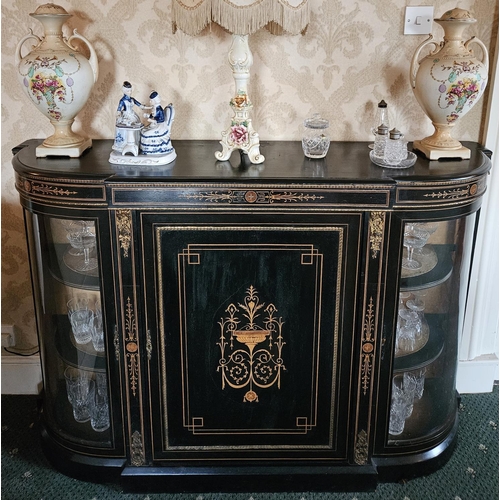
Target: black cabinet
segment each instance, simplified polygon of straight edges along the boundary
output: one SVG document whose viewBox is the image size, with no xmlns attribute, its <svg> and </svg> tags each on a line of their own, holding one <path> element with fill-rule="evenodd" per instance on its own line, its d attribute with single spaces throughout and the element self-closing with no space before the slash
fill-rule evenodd
<svg viewBox="0 0 500 500">
<path fill-rule="evenodd" d="M 178 141 L 176 162 L 164 167 L 113 166 L 107 162 L 111 141 L 99 141 L 79 159 L 35 158 L 36 140 L 19 147 L 13 163 L 26 220 L 44 379 L 42 433 L 48 457 L 62 471 L 89 478 L 114 474 L 130 489 L 191 490 L 330 490 L 374 488 L 378 480 L 395 480 L 427 472 L 441 465 L 451 454 L 458 427 L 455 372 L 477 217 L 491 161 L 474 143 L 471 160 L 432 162 L 422 158 L 409 170 L 384 170 L 370 163 L 366 143 L 334 143 L 325 160 L 304 160 L 299 142 L 264 143 L 266 162 L 260 166 L 214 161 L 215 144 L 208 141 Z M 79 299 L 85 312 L 76 314 L 71 299 Z"/>
</svg>

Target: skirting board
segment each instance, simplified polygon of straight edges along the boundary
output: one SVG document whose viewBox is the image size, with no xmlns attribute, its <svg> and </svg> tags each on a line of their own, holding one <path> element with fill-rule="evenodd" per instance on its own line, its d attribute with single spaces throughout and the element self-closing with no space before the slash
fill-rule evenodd
<svg viewBox="0 0 500 500">
<path fill-rule="evenodd" d="M 494 382 L 499 379 L 499 360 L 494 356 L 482 356 L 470 361 L 459 361 L 457 373 L 457 380 L 456 384 L 458 392 L 462 394 L 471 393 L 483 393 L 492 392 L 493 388 Z"/>
<path fill-rule="evenodd" d="M 42 380 L 40 358 L 38 354 L 30 356 L 1 355 L 1 393 L 15 395 L 35 395 L 39 394 L 42 388 Z"/>
</svg>

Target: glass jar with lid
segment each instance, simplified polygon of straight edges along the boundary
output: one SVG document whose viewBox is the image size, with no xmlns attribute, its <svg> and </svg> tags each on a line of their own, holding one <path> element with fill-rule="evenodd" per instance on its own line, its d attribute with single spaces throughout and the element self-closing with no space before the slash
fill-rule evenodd
<svg viewBox="0 0 500 500">
<path fill-rule="evenodd" d="M 319 113 L 315 113 L 312 117 L 305 120 L 304 123 L 304 129 L 302 141 L 303 150 L 306 157 L 313 158 L 321 158 L 325 157 L 328 151 L 330 143 L 329 128 L 329 121 L 321 117 Z"/>
</svg>

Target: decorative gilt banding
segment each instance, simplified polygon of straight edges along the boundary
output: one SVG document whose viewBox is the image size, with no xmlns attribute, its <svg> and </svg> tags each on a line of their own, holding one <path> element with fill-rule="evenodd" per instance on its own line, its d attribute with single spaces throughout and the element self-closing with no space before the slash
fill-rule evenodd
<svg viewBox="0 0 500 500">
<path fill-rule="evenodd" d="M 267 305 L 260 301 L 257 290 L 252 285 L 248 288 L 243 302 L 236 305 L 232 303 L 225 309 L 226 316 L 222 317 L 218 323 L 220 328 L 220 338 L 218 344 L 221 354 L 217 371 L 221 373 L 221 388 L 248 389 L 243 398 L 244 402 L 259 402 L 257 389 L 266 389 L 276 384 L 278 390 L 281 386 L 281 372 L 286 369 L 282 357 L 283 348 L 285 344 L 282 334 L 284 320 L 276 315 L 278 309 L 271 303 Z"/>
<path fill-rule="evenodd" d="M 373 299 L 371 296 L 366 313 L 363 328 L 361 363 L 361 378 L 363 393 L 363 395 L 366 395 L 370 382 L 372 371 L 374 352 L 374 332 L 375 328 L 374 319 L 374 312 Z"/>
<path fill-rule="evenodd" d="M 370 212 L 369 227 L 370 234 L 369 238 L 371 251 L 372 260 L 373 259 L 377 258 L 380 251 L 384 233 L 385 219 L 385 212 L 378 211 Z"/>
<path fill-rule="evenodd" d="M 203 192 L 192 194 L 187 194 L 185 198 L 215 203 L 238 203 L 261 204 L 272 204 L 276 202 L 288 203 L 295 202 L 306 202 L 319 200 L 325 197 L 315 194 L 311 194 L 291 192 L 287 192 L 277 193 L 272 191 L 262 190 L 249 190 L 247 191 L 207 192 Z"/>
<path fill-rule="evenodd" d="M 151 333 L 149 329 L 146 332 L 146 349 L 148 360 L 151 360 L 152 352 L 152 346 Z"/>
<path fill-rule="evenodd" d="M 120 353 L 119 340 L 118 327 L 119 326 L 115 325 L 114 336 L 113 342 L 115 351 L 115 357 L 118 362 L 120 359 Z"/>
<path fill-rule="evenodd" d="M 356 464 L 361 465 L 366 465 L 368 458 L 368 436 L 365 430 L 361 430 L 358 434 L 356 440 L 354 454 L 354 459 Z"/>
<path fill-rule="evenodd" d="M 126 209 L 119 209 L 116 213 L 116 223 L 118 231 L 118 238 L 120 245 L 123 250 L 124 257 L 128 257 L 131 240 L 132 228 L 132 222 L 131 211 Z"/>
<path fill-rule="evenodd" d="M 132 434 L 131 445 L 131 464 L 134 466 L 141 466 L 145 464 L 145 458 L 141 434 L 137 430 Z"/>
<path fill-rule="evenodd" d="M 78 193 L 76 191 L 72 191 L 58 187 L 47 184 L 38 183 L 30 181 L 26 179 L 21 178 L 19 181 L 18 186 L 26 192 L 30 192 L 36 194 L 41 194 L 47 196 L 70 196 Z"/>
<path fill-rule="evenodd" d="M 139 373 L 139 368 L 137 336 L 137 327 L 132 304 L 129 296 L 127 299 L 125 323 L 126 337 L 125 336 L 126 346 L 126 353 L 130 386 L 130 387 L 135 398 L 137 389 Z"/>
<path fill-rule="evenodd" d="M 448 190 L 430 193 L 424 195 L 424 197 L 434 198 L 441 199 L 454 199 L 469 196 L 471 193 L 472 187 L 474 187 L 474 192 L 477 192 L 477 186 L 475 183 L 473 186 L 469 186 L 465 188 L 461 189 L 457 188 L 452 190 Z"/>
</svg>

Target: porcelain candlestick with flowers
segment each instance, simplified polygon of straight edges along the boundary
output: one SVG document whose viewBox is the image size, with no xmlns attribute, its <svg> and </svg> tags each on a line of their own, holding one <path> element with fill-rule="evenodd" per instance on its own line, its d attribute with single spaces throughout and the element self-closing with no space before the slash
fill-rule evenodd
<svg viewBox="0 0 500 500">
<path fill-rule="evenodd" d="M 248 155 L 251 163 L 258 164 L 262 163 L 265 158 L 260 153 L 260 142 L 258 133 L 253 128 L 250 113 L 252 105 L 248 96 L 247 88 L 249 79 L 249 71 L 253 62 L 253 58 L 248 45 L 248 35 L 233 35 L 233 40 L 228 57 L 232 70 L 235 83 L 235 96 L 231 99 L 230 104 L 233 111 L 233 115 L 230 127 L 222 133 L 222 138 L 220 143 L 224 149 L 220 152 L 216 152 L 215 155 L 218 160 L 223 161 L 228 160 L 232 152 L 237 149 L 241 150 Z"/>
</svg>

